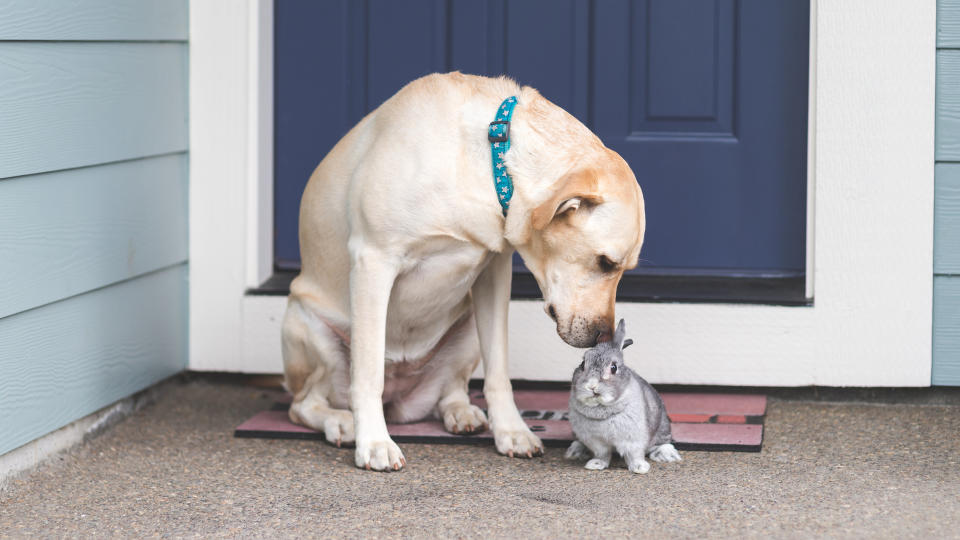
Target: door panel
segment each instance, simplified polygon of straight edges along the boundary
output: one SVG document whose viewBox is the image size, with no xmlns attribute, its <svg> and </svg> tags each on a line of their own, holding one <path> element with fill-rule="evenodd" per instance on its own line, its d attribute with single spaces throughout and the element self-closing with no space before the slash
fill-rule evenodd
<svg viewBox="0 0 960 540">
<path fill-rule="evenodd" d="M 588 48 L 589 17 L 586 12 L 586 3 L 573 0 L 558 2 L 547 0 L 539 0 L 535 2 L 511 2 L 507 4 L 506 17 L 502 24 L 507 28 L 505 43 L 505 72 L 517 78 L 519 82 L 535 87 L 556 104 L 582 119 L 587 115 L 586 101 L 589 85 L 587 52 Z M 549 23 L 545 24 L 543 13 L 551 13 Z M 534 33 L 530 32 L 531 27 L 538 30 Z"/>
<path fill-rule="evenodd" d="M 805 257 L 806 143 L 809 0 L 640 0 L 416 1 L 276 0 L 276 32 L 276 256 L 278 267 L 297 267 L 297 213 L 303 186 L 316 163 L 355 122 L 414 78 L 430 72 L 457 69 L 469 73 L 510 76 L 538 88 L 542 94 L 580 119 L 629 162 L 646 194 L 649 230 L 637 274 L 802 276 Z"/>
<path fill-rule="evenodd" d="M 445 3 L 432 0 L 405 1 L 400 2 L 392 1 L 371 2 L 367 7 L 367 24 L 366 29 L 367 63 L 364 84 L 368 94 L 367 110 L 371 110 L 390 97 L 403 86 L 418 76 L 447 70 L 447 53 L 446 48 L 447 30 L 446 23 L 447 7 Z"/>
<path fill-rule="evenodd" d="M 695 269 L 737 273 L 800 273 L 804 267 L 806 176 L 806 125 L 808 5 L 804 2 L 721 1 L 646 1 L 596 2 L 594 35 L 598 36 L 592 64 L 604 67 L 595 71 L 593 98 L 594 129 L 607 145 L 622 154 L 632 166 L 646 195 L 649 230 L 643 254 L 644 270 L 681 271 Z"/>
<path fill-rule="evenodd" d="M 322 158 L 354 124 L 356 115 L 350 109 L 353 93 L 349 83 L 352 65 L 348 45 L 351 38 L 349 10 L 350 0 L 334 0 L 318 2 L 295 2 L 280 0 L 275 3 L 275 43 L 274 66 L 275 73 L 274 98 L 274 246 L 276 266 L 282 268 L 299 267 L 298 224 L 300 198 L 309 176 Z M 356 108 L 359 112 L 365 106 L 360 102 Z"/>
<path fill-rule="evenodd" d="M 634 137 L 654 136 L 671 133 L 683 136 L 709 134 L 732 136 L 735 25 L 732 0 L 713 3 L 695 0 L 669 2 L 636 2 L 627 6 L 626 20 L 632 20 L 629 49 L 633 54 L 633 60 L 628 65 L 631 74 L 630 131 Z M 598 49 L 600 56 L 606 53 L 606 49 Z"/>
</svg>

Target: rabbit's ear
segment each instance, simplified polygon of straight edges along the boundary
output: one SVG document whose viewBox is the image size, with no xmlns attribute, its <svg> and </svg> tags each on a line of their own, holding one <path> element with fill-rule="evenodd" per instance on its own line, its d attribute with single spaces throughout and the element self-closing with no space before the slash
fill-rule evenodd
<svg viewBox="0 0 960 540">
<path fill-rule="evenodd" d="M 625 324 L 624 319 L 621 319 L 618 324 L 612 339 L 612 345 L 617 349 L 621 349 L 621 344 L 624 338 L 625 334 Z"/>
<path fill-rule="evenodd" d="M 629 339 L 624 340 L 621 350 L 625 349 L 626 348 L 630 345 L 633 344 L 633 340 L 628 338 Z"/>
</svg>

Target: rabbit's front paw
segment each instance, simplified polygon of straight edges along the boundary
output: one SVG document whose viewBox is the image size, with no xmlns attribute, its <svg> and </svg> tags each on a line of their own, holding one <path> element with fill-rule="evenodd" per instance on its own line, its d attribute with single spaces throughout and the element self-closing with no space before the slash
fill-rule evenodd
<svg viewBox="0 0 960 540">
<path fill-rule="evenodd" d="M 667 443 L 656 447 L 650 452 L 649 456 L 651 460 L 659 462 L 677 462 L 682 460 L 681 456 L 672 444 Z"/>
<path fill-rule="evenodd" d="M 582 460 L 590 458 L 592 454 L 581 442 L 574 440 L 565 453 L 565 458 L 569 460 Z"/>
<path fill-rule="evenodd" d="M 606 469 L 609 465 L 609 460 L 605 460 L 601 458 L 592 458 L 585 464 L 584 468 L 591 470 L 602 470 Z"/>
<path fill-rule="evenodd" d="M 650 464 L 646 461 L 642 459 L 638 461 L 633 463 L 628 463 L 628 468 L 631 472 L 639 474 L 646 474 L 650 469 Z"/>
</svg>

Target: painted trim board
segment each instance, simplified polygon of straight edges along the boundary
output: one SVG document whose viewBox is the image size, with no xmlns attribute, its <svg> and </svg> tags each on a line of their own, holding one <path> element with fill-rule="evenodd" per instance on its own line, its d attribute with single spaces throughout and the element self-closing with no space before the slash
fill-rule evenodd
<svg viewBox="0 0 960 540">
<path fill-rule="evenodd" d="M 179 264 L 141 277 L 5 318 L 0 319 L 0 415 L 0 455 L 7 452 L 186 368 L 187 324 L 185 319 L 187 290 L 187 265 Z"/>
<path fill-rule="evenodd" d="M 0 178 L 12 177 L 187 150 L 187 45 L 177 43 L 114 43 L 0 42 L 0 134 Z"/>
<path fill-rule="evenodd" d="M 207 0 L 190 2 L 189 105 L 191 112 L 189 131 L 191 146 L 189 198 L 191 202 L 189 213 L 190 232 L 189 253 L 191 282 L 189 304 L 191 369 L 216 370 L 218 366 L 242 362 L 243 293 L 247 285 L 248 245 L 257 246 L 256 240 L 249 238 L 247 220 L 252 204 L 247 199 L 260 191 L 249 186 L 249 179 L 255 176 L 250 166 L 255 162 L 248 148 L 258 138 L 249 117 L 252 109 L 260 104 L 250 96 L 259 95 L 250 85 L 253 78 L 248 71 L 256 66 L 256 56 L 251 56 L 249 27 L 257 18 L 250 12 L 260 7 L 249 0 Z"/>
<path fill-rule="evenodd" d="M 856 343 L 842 344 L 851 331 L 864 332 L 866 321 L 839 322 L 829 335 L 820 325 L 812 308 L 721 304 L 617 303 L 617 316 L 627 320 L 627 335 L 635 341 L 625 360 L 653 384 L 727 385 L 732 386 L 928 386 L 930 382 L 930 351 L 910 351 L 907 346 L 884 343 L 868 345 L 869 351 L 855 350 Z M 510 358 L 508 371 L 512 379 L 538 381 L 567 381 L 584 352 L 565 345 L 555 333 L 552 322 L 543 312 L 542 302 L 516 300 L 510 302 L 509 327 Z M 228 364 L 210 365 L 192 357 L 190 369 L 254 373 L 282 373 L 280 330 L 287 298 L 272 296 L 246 296 L 243 301 L 244 332 L 239 348 L 242 354 Z M 899 318 L 880 323 L 885 331 L 897 332 Z M 930 339 L 931 314 L 927 313 L 926 340 Z M 759 351 L 744 357 L 746 344 Z M 482 379 L 482 367 L 478 367 L 472 378 Z M 783 310 L 793 316 L 785 325 Z M 884 346 L 897 347 L 895 352 L 880 350 Z M 814 343 L 818 336 L 825 336 L 826 343 Z M 696 328 L 709 328 L 709 332 L 697 333 Z M 868 369 L 882 364 L 883 369 Z M 678 330 L 685 335 L 678 340 Z"/>
<path fill-rule="evenodd" d="M 187 155 L 182 153 L 98 166 L 0 180 L 0 277 L 0 318 L 187 260 Z"/>
<path fill-rule="evenodd" d="M 273 126 L 274 96 L 273 48 L 259 47 L 260 43 L 274 43 L 273 0 L 261 0 L 250 4 L 251 13 L 248 23 L 248 57 L 252 63 L 248 71 L 247 83 L 251 96 L 246 105 L 249 124 L 247 147 L 254 150 L 247 153 L 247 215 L 251 217 L 246 222 L 247 242 L 251 244 L 247 250 L 246 271 L 246 284 L 251 287 L 260 284 L 270 276 L 274 267 L 273 241 L 274 237 L 273 205 L 274 137 Z"/>
</svg>

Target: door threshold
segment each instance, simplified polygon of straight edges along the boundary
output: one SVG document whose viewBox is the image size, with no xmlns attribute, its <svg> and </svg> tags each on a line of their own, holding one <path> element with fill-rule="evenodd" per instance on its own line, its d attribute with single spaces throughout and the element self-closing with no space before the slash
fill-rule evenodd
<svg viewBox="0 0 960 540">
<path fill-rule="evenodd" d="M 803 273 L 791 275 L 731 276 L 669 274 L 628 274 L 623 276 L 617 294 L 617 302 L 664 303 L 727 303 L 793 306 L 812 306 L 812 299 L 805 298 L 805 281 Z M 295 278 L 299 270 L 277 270 L 259 286 L 247 290 L 247 295 L 284 296 L 289 294 L 291 281 Z M 543 299 L 539 288 L 531 273 L 514 273 L 511 299 Z"/>
</svg>

